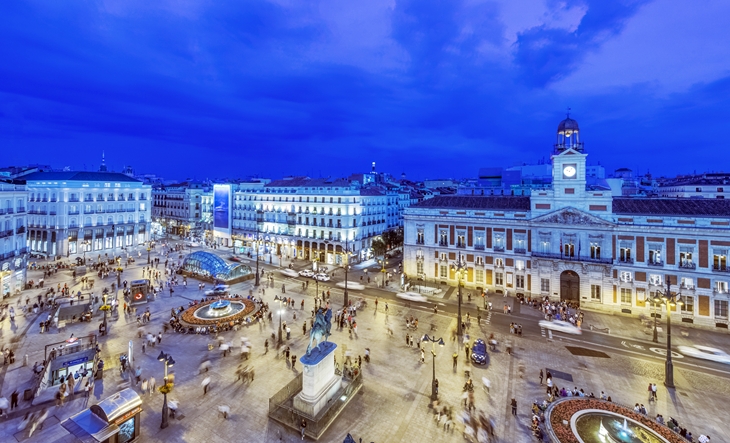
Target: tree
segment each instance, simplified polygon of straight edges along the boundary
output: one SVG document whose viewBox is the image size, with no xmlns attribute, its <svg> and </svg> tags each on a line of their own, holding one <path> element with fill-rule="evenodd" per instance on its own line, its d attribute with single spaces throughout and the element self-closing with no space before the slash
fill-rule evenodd
<svg viewBox="0 0 730 443">
<path fill-rule="evenodd" d="M 377 238 L 372 241 L 371 246 L 372 249 L 375 256 L 384 255 L 387 249 L 386 247 L 386 243 L 381 238 Z"/>
</svg>

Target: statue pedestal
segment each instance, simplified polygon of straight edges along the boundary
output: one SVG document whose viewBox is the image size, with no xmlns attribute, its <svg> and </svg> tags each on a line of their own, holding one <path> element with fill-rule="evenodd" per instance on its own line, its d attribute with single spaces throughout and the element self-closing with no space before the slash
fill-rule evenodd
<svg viewBox="0 0 730 443">
<path fill-rule="evenodd" d="M 296 409 L 313 417 L 317 415 L 327 404 L 341 387 L 342 377 L 335 374 L 335 365 L 334 352 L 337 346 L 331 342 L 323 342 L 316 348 L 312 350 L 310 356 L 306 355 L 300 358 L 303 368 L 302 390 L 293 400 L 293 404 Z"/>
</svg>

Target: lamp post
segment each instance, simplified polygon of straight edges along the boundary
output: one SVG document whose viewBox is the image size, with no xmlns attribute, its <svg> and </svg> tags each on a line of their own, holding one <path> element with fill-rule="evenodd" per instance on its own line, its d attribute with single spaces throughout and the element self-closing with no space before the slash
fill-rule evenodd
<svg viewBox="0 0 730 443">
<path fill-rule="evenodd" d="M 151 262 L 150 254 L 152 247 L 152 242 L 150 241 L 148 241 L 146 251 L 147 249 L 147 264 L 149 265 Z"/>
<path fill-rule="evenodd" d="M 84 240 L 82 243 L 82 244 L 84 248 L 83 253 L 83 257 L 84 265 L 86 264 L 85 257 L 86 252 L 91 243 L 91 241 L 89 240 Z"/>
<path fill-rule="evenodd" d="M 667 275 L 666 282 L 667 287 L 665 295 L 661 297 L 656 297 L 652 300 L 657 304 L 664 304 L 666 308 L 667 318 L 667 332 L 666 330 L 667 345 L 665 367 L 665 378 L 664 385 L 668 388 L 674 388 L 673 373 L 672 351 L 671 346 L 671 309 L 677 306 L 682 306 L 681 295 L 672 295 L 671 290 L 671 279 Z"/>
<path fill-rule="evenodd" d="M 167 397 L 166 397 L 168 389 L 168 368 L 173 366 L 175 362 L 171 355 L 165 353 L 161 351 L 158 356 L 158 360 L 164 363 L 164 385 L 165 389 L 163 391 L 163 401 L 162 416 L 161 429 L 168 427 L 168 410 Z"/>
<path fill-rule="evenodd" d="M 350 267 L 349 263 L 349 259 L 350 255 L 348 238 L 346 236 L 345 255 L 345 261 L 344 266 L 345 276 L 344 299 L 344 305 L 346 308 L 349 304 L 348 289 L 348 271 Z"/>
<path fill-rule="evenodd" d="M 451 268 L 455 273 L 457 277 L 458 293 L 458 301 L 457 334 L 460 338 L 463 334 L 462 325 L 462 316 L 461 312 L 462 298 L 462 293 L 461 289 L 463 272 L 465 271 L 466 267 L 466 262 L 459 251 L 459 254 L 457 260 L 451 264 Z"/>
<path fill-rule="evenodd" d="M 259 244 L 258 246 L 259 234 L 258 225 L 257 223 L 255 240 L 254 242 L 256 250 L 255 249 L 256 255 L 256 273 L 254 286 L 257 287 L 260 285 L 259 261 Z"/>
<path fill-rule="evenodd" d="M 277 338 L 277 347 L 281 346 L 282 342 L 283 342 L 282 337 L 282 319 L 283 303 L 286 301 L 284 297 L 279 297 L 281 296 L 276 295 L 274 299 L 274 301 L 279 302 L 280 307 L 279 314 L 279 322 Z"/>
<path fill-rule="evenodd" d="M 658 343 L 658 339 L 657 320 L 657 310 L 658 304 L 655 300 L 659 297 L 650 300 L 653 307 L 654 313 L 654 322 L 653 333 L 653 337 L 652 341 L 655 343 Z"/>
<path fill-rule="evenodd" d="M 106 308 L 102 311 L 104 311 L 103 320 L 103 324 L 104 334 L 102 335 L 107 335 L 107 313 L 108 309 L 107 302 L 107 295 L 108 294 L 104 293 L 102 294 L 103 298 L 103 306 Z"/>
<path fill-rule="evenodd" d="M 435 349 L 435 345 L 439 344 L 442 348 L 445 344 L 442 338 L 436 339 L 435 337 L 431 337 L 426 334 L 422 337 L 422 342 L 428 341 L 432 343 L 432 351 L 431 349 L 432 357 L 432 387 L 431 400 L 438 400 L 438 383 L 435 377 L 435 360 L 436 354 Z"/>
<path fill-rule="evenodd" d="M 382 284 L 384 288 L 385 286 L 385 278 L 386 270 L 385 268 L 388 263 L 389 262 L 384 259 L 380 260 L 378 260 L 378 263 L 381 264 L 381 272 L 383 276 L 382 279 Z"/>
</svg>

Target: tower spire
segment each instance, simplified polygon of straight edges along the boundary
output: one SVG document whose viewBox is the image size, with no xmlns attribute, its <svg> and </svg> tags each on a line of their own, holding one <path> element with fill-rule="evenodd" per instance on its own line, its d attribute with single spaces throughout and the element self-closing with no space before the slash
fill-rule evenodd
<svg viewBox="0 0 730 443">
<path fill-rule="evenodd" d="M 107 170 L 107 168 L 105 164 L 105 152 L 103 149 L 102 154 L 102 160 L 100 168 L 100 172 L 106 172 Z"/>
</svg>

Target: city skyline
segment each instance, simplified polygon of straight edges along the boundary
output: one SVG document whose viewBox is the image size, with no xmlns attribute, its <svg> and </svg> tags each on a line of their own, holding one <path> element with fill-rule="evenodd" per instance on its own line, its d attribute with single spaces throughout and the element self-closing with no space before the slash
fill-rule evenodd
<svg viewBox="0 0 730 443">
<path fill-rule="evenodd" d="M 608 172 L 621 167 L 668 176 L 727 169 L 714 159 L 725 143 L 722 137 L 728 98 L 729 46 L 712 44 L 723 39 L 728 5 L 707 0 L 703 8 L 657 0 L 604 5 L 599 2 L 478 3 L 374 2 L 342 9 L 328 3 L 299 5 L 282 2 L 257 2 L 234 6 L 176 2 L 155 7 L 130 2 L 58 7 L 49 4 L 3 5 L 0 33 L 9 44 L 0 50 L 7 62 L 0 70 L 0 130 L 5 165 L 30 163 L 33 158 L 58 167 L 97 169 L 103 150 L 111 170 L 124 166 L 174 179 L 288 175 L 343 176 L 355 171 L 367 171 L 374 160 L 379 170 L 416 179 L 474 177 L 480 167 L 509 166 L 549 159 L 557 125 L 569 107 L 580 125 L 589 163 L 604 165 Z"/>
</svg>

